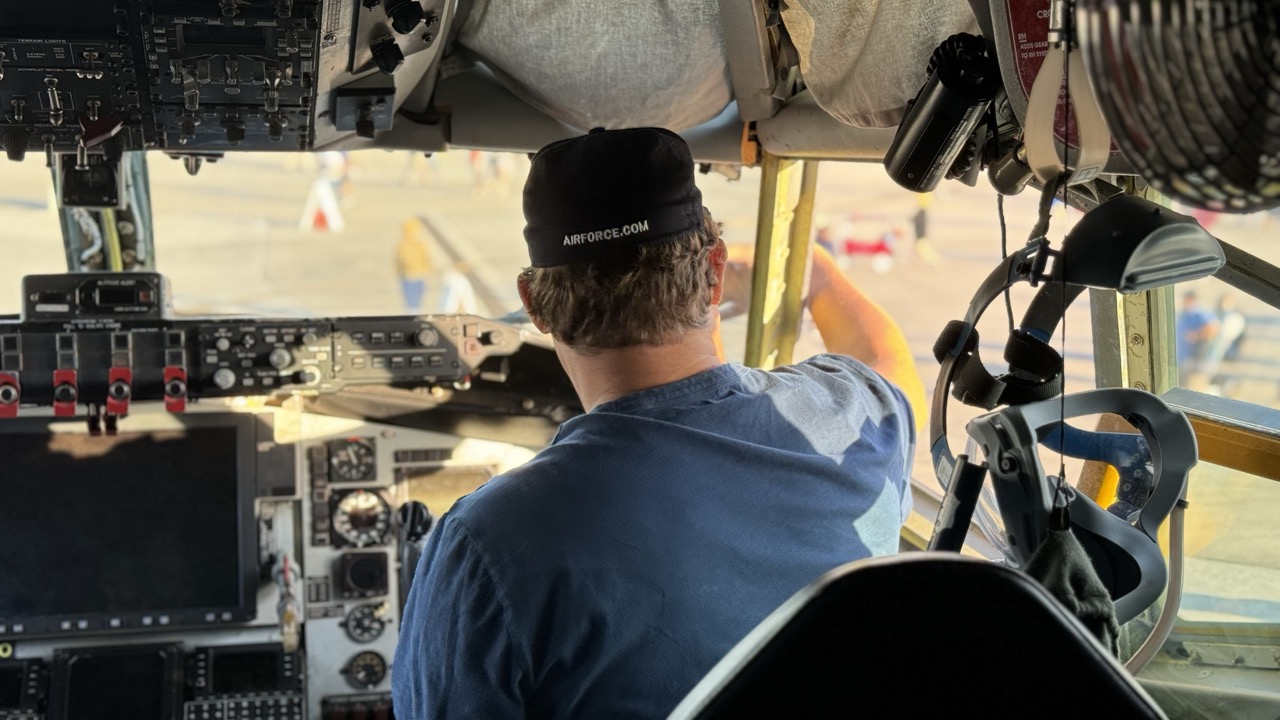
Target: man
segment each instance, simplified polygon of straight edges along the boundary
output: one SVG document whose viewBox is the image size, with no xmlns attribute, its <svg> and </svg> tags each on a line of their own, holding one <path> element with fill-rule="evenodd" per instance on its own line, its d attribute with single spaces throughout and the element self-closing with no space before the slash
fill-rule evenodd
<svg viewBox="0 0 1280 720">
<path fill-rule="evenodd" d="M 1183 307 L 1176 319 L 1176 351 L 1180 379 L 1178 384 L 1188 387 L 1194 379 L 1198 381 L 1205 379 L 1199 376 L 1203 370 L 1211 341 L 1216 337 L 1219 327 L 1217 318 L 1213 313 L 1201 306 L 1195 291 L 1186 291 L 1183 296 Z"/>
<path fill-rule="evenodd" d="M 435 529 L 419 566 L 403 619 L 393 678 L 397 718 L 662 718 L 735 643 L 787 598 L 832 567 L 870 555 L 894 553 L 907 508 L 914 436 L 911 409 L 895 381 L 919 401 L 924 395 L 905 342 L 890 318 L 842 277 L 825 251 L 815 258 L 809 308 L 829 349 L 865 360 L 829 355 L 769 373 L 723 362 L 717 310 L 727 251 L 695 185 L 690 150 L 678 136 L 660 129 L 600 131 L 545 147 L 533 160 L 523 199 L 531 264 L 517 284 L 533 323 L 556 339 L 556 351 L 588 413 L 564 423 L 551 445 L 534 459 L 459 501 Z"/>
<path fill-rule="evenodd" d="M 402 224 L 402 235 L 396 249 L 395 262 L 403 299 L 406 310 L 413 312 L 420 312 L 427 287 L 427 279 L 430 272 L 430 263 L 427 245 L 422 236 L 423 230 L 422 222 L 414 218 L 408 218 Z"/>
</svg>

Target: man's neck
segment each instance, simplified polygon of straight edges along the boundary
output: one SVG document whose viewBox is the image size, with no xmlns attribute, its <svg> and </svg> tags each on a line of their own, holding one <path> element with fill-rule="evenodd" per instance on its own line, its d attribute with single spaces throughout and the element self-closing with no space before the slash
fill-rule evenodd
<svg viewBox="0 0 1280 720">
<path fill-rule="evenodd" d="M 724 356 L 719 340 L 718 327 L 687 332 L 680 340 L 659 346 L 642 345 L 616 349 L 600 350 L 588 355 L 558 344 L 557 353 L 579 396 L 585 410 L 589 411 L 602 404 L 638 391 L 656 387 L 687 378 L 723 364 Z"/>
</svg>

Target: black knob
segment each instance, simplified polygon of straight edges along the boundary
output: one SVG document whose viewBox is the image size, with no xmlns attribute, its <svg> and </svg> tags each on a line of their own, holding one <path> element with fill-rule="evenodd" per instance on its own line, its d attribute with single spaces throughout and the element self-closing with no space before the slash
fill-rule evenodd
<svg viewBox="0 0 1280 720">
<path fill-rule="evenodd" d="M 225 137 L 227 144 L 233 146 L 238 145 L 245 140 L 246 132 L 246 127 L 244 123 L 238 120 L 229 119 L 223 122 L 223 126 L 225 130 Z"/>
<path fill-rule="evenodd" d="M 384 0 L 384 9 L 387 15 L 391 19 L 393 29 L 399 34 L 407 34 L 413 31 L 424 18 L 424 10 L 417 0 Z"/>
<path fill-rule="evenodd" d="M 319 382 L 321 378 L 319 371 L 315 368 L 311 367 L 305 367 L 298 371 L 291 374 L 292 379 L 295 384 L 309 385 L 313 385 Z"/>
<path fill-rule="evenodd" d="M 280 142 L 283 138 L 284 128 L 287 124 L 287 119 L 279 115 L 273 115 L 267 122 L 268 139 L 273 142 Z"/>
<path fill-rule="evenodd" d="M 3 140 L 6 153 L 9 160 L 14 161 L 22 161 L 29 147 L 29 136 L 25 128 L 19 127 L 14 127 L 6 130 Z"/>
<path fill-rule="evenodd" d="M 397 522 L 400 528 L 404 540 L 408 542 L 416 542 L 426 535 L 434 524 L 434 519 L 426 505 L 419 501 L 409 501 L 400 506 L 397 512 Z"/>
<path fill-rule="evenodd" d="M 374 122 L 371 118 L 366 116 L 358 120 L 355 127 L 357 136 L 366 139 L 373 139 L 376 135 L 376 130 Z"/>
<path fill-rule="evenodd" d="M 55 387 L 54 392 L 54 401 L 61 403 L 74 403 L 77 398 L 77 390 L 75 386 L 67 383 L 62 383 Z"/>
<path fill-rule="evenodd" d="M 18 388 L 10 384 L 0 385 L 0 404 L 10 405 L 16 402 L 19 397 L 19 392 Z"/>
<path fill-rule="evenodd" d="M 166 396 L 174 398 L 181 398 L 186 396 L 187 390 L 187 384 L 181 379 L 175 378 L 167 382 L 164 389 Z"/>
<path fill-rule="evenodd" d="M 384 36 L 373 41 L 370 47 L 372 56 L 382 73 L 390 75 L 396 72 L 404 62 L 404 55 L 393 36 Z"/>
<path fill-rule="evenodd" d="M 111 383 L 108 388 L 108 394 L 110 398 L 120 401 L 127 400 L 131 394 L 131 389 L 129 384 L 121 380 L 118 380 Z"/>
</svg>

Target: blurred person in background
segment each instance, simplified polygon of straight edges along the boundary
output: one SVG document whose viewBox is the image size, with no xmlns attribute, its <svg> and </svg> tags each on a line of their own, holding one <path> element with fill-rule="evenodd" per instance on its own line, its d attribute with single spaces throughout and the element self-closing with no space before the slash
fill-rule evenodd
<svg viewBox="0 0 1280 720">
<path fill-rule="evenodd" d="M 397 246 L 395 256 L 395 264 L 405 308 L 415 313 L 421 309 L 427 286 L 427 282 L 431 267 L 428 249 L 424 236 L 424 229 L 420 221 L 410 217 L 403 222 L 401 239 Z"/>
</svg>

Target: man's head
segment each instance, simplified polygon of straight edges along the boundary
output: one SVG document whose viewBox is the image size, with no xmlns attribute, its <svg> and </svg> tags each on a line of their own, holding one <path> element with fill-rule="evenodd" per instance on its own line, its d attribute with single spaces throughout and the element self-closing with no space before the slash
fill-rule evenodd
<svg viewBox="0 0 1280 720">
<path fill-rule="evenodd" d="M 534 157 L 524 193 L 525 230 L 532 266 L 523 272 L 518 280 L 522 299 L 536 325 L 579 353 L 642 345 L 662 345 L 679 339 L 688 331 L 707 327 L 719 296 L 725 253 L 717 225 L 703 206 L 695 183 L 693 160 L 687 145 L 677 135 L 661 129 L 642 128 L 598 132 L 546 146 Z"/>
</svg>

